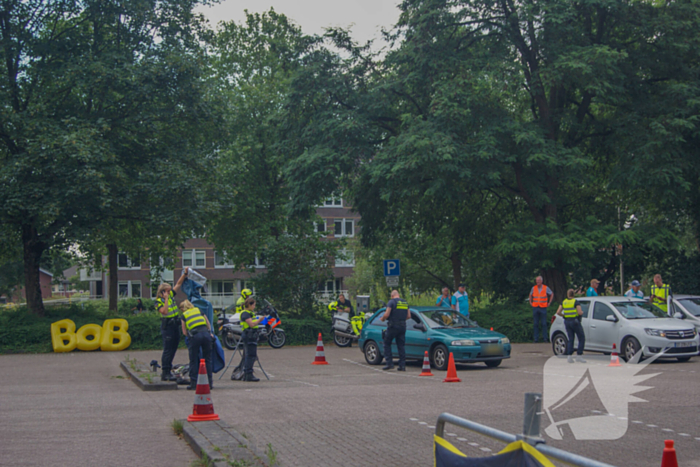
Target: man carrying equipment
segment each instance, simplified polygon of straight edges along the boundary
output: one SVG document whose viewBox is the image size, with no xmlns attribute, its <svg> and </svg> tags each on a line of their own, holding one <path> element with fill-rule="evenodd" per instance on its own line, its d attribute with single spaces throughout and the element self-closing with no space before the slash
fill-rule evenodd
<svg viewBox="0 0 700 467">
<path fill-rule="evenodd" d="M 156 296 L 156 309 L 161 315 L 161 333 L 163 341 L 163 352 L 161 360 L 162 369 L 161 378 L 162 381 L 175 381 L 177 378 L 171 375 L 172 364 L 180 339 L 180 322 L 177 305 L 174 298 L 187 277 L 188 272 L 186 268 L 173 289 L 168 283 L 163 283 L 159 285 Z"/>
</svg>

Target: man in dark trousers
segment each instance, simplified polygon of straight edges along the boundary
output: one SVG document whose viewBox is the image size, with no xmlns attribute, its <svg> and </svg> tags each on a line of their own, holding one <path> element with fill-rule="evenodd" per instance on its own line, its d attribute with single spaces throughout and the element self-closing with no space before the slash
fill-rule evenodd
<svg viewBox="0 0 700 467">
<path fill-rule="evenodd" d="M 388 303 L 385 313 L 380 317 L 381 321 L 388 321 L 388 326 L 384 336 L 384 356 L 386 360 L 386 364 L 382 370 L 389 370 L 394 369 L 391 345 L 395 338 L 399 356 L 399 364 L 398 371 L 405 371 L 405 345 L 406 321 L 410 318 L 410 314 L 407 302 L 399 296 L 399 292 L 396 290 L 391 291 L 391 299 Z"/>
<path fill-rule="evenodd" d="M 161 360 L 162 369 L 161 380 L 166 381 L 175 381 L 177 378 L 171 374 L 172 362 L 178 347 L 180 339 L 180 320 L 178 307 L 174 297 L 181 288 L 184 281 L 188 274 L 188 270 L 186 268 L 174 287 L 167 283 L 163 283 L 159 285 L 156 296 L 156 309 L 161 315 L 161 333 L 163 341 L 163 352 Z"/>
</svg>

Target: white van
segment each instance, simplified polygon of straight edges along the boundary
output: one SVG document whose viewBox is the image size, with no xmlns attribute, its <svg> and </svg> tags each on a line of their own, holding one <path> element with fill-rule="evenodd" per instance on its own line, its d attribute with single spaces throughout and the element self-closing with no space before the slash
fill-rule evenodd
<svg viewBox="0 0 700 467">
<path fill-rule="evenodd" d="M 695 326 L 687 320 L 678 319 L 670 317 L 662 310 L 641 300 L 624 297 L 609 297 L 583 297 L 576 300 L 583 310 L 582 324 L 586 340 L 584 348 L 588 351 L 610 353 L 614 343 L 622 359 L 629 360 L 643 347 L 644 351 L 642 357 L 649 357 L 664 350 L 666 351 L 660 358 L 675 358 L 679 361 L 687 361 L 692 357 L 698 355 L 700 340 Z M 568 340 L 563 318 L 555 315 L 550 328 L 550 337 L 555 356 L 565 354 Z"/>
</svg>

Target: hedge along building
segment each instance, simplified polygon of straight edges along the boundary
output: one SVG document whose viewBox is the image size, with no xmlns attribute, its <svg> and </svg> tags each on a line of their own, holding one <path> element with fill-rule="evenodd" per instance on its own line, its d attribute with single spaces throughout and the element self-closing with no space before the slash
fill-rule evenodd
<svg viewBox="0 0 700 467">
<path fill-rule="evenodd" d="M 234 265 L 226 262 L 223 256 L 216 251 L 216 247 L 204 238 L 193 238 L 186 241 L 182 248 L 178 249 L 172 269 L 166 269 L 155 280 L 151 276 L 151 268 L 148 262 L 133 258 L 122 252 L 118 253 L 118 285 L 120 298 L 154 298 L 155 290 L 160 282 L 173 283 L 181 274 L 184 267 L 191 267 L 208 279 L 206 298 L 219 310 L 234 303 L 243 288 L 254 288 L 249 281 L 255 274 L 260 274 L 266 272 L 264 255 L 256 256 L 253 273 L 241 270 Z M 330 198 L 316 208 L 317 215 L 324 221 L 315 224 L 316 231 L 330 241 L 336 238 L 354 238 L 358 233 L 360 216 L 356 213 L 340 198 Z M 334 279 L 320 284 L 318 290 L 319 299 L 326 301 L 336 297 L 340 293 L 347 293 L 345 282 L 353 273 L 355 263 L 352 251 L 345 251 L 346 260 L 336 259 L 334 270 Z M 109 293 L 109 274 L 105 271 L 81 269 L 81 280 L 90 282 L 90 296 L 97 298 L 107 297 Z M 105 257 L 102 264 L 106 264 Z"/>
</svg>

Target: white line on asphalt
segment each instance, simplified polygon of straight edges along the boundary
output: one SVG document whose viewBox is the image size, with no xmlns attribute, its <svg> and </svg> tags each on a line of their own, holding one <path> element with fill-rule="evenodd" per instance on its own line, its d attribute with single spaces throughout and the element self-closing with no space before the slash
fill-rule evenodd
<svg viewBox="0 0 700 467">
<path fill-rule="evenodd" d="M 467 440 L 466 438 L 458 437 L 457 440 L 460 441 L 466 442 Z"/>
<path fill-rule="evenodd" d="M 474 447 L 478 447 L 480 445 L 477 443 L 473 442 L 469 442 L 468 444 Z"/>
<path fill-rule="evenodd" d="M 413 421 L 417 421 L 420 419 L 414 418 L 409 418 L 409 420 Z"/>
<path fill-rule="evenodd" d="M 384 371 L 379 368 L 374 368 L 368 365 L 363 364 L 349 359 L 344 359 L 342 360 L 362 367 L 364 367 L 380 373 L 381 374 L 396 376 L 414 378 L 422 380 L 432 381 L 437 382 L 442 382 L 438 377 L 437 379 L 428 377 L 423 377 L 405 374 L 400 374 L 397 372 L 392 372 Z"/>
<path fill-rule="evenodd" d="M 455 437 L 458 436 L 454 433 L 446 433 L 446 435 L 451 437 Z"/>
<path fill-rule="evenodd" d="M 663 428 L 662 431 L 667 432 L 672 432 L 675 430 L 667 428 Z"/>
<path fill-rule="evenodd" d="M 686 433 L 679 433 L 679 436 L 688 437 L 692 436 L 691 435 Z"/>
<path fill-rule="evenodd" d="M 419 424 L 423 425 L 427 425 L 427 422 L 421 422 L 423 421 L 419 422 Z"/>
<path fill-rule="evenodd" d="M 652 428 L 658 427 L 657 425 L 649 424 L 646 426 Z"/>
<path fill-rule="evenodd" d="M 435 426 L 426 426 L 430 429 L 435 429 Z"/>
<path fill-rule="evenodd" d="M 490 452 L 493 451 L 489 448 L 485 447 L 481 447 L 480 450 L 486 452 Z"/>
<path fill-rule="evenodd" d="M 632 423 L 639 424 L 643 424 L 643 422 L 641 421 L 635 420 L 633 421 L 632 422 Z"/>
<path fill-rule="evenodd" d="M 288 379 L 286 380 L 281 380 L 284 381 L 294 382 L 296 383 L 303 384 L 314 387 L 321 387 L 318 385 L 302 381 Z"/>
<path fill-rule="evenodd" d="M 700 441 L 700 437 L 696 437 L 695 439 L 699 441 Z"/>
</svg>

